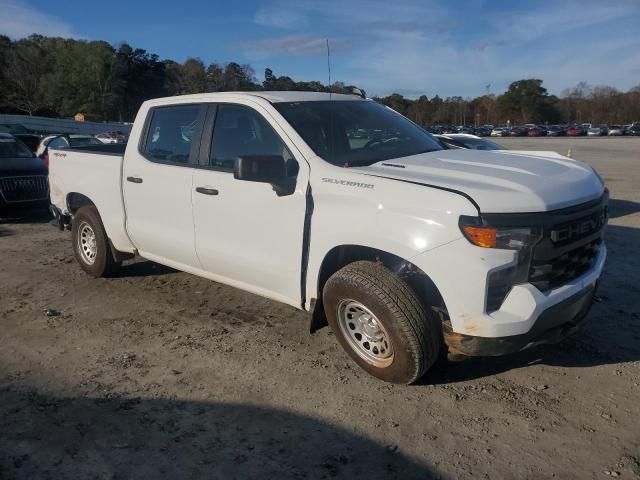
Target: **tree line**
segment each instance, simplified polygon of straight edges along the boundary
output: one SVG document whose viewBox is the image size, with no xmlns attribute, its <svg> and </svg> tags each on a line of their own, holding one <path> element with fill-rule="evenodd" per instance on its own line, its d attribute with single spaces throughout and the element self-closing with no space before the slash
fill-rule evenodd
<svg viewBox="0 0 640 480">
<path fill-rule="evenodd" d="M 190 58 L 181 64 L 126 44 L 115 46 L 103 41 L 90 41 L 33 35 L 16 41 L 0 35 L 0 113 L 19 113 L 33 115 L 68 117 L 80 112 L 105 121 L 132 121 L 141 103 L 150 98 L 194 93 L 228 91 L 281 90 L 338 92 L 348 88 L 341 81 L 328 86 L 318 81 L 298 82 L 287 76 L 278 76 L 269 68 L 265 69 L 263 81 L 259 81 L 251 65 L 233 62 L 204 64 L 200 59 Z M 600 124 L 626 123 L 640 120 L 640 84 L 624 93 L 610 86 L 591 87 L 584 82 L 565 90 L 560 97 L 548 93 L 538 78 L 514 81 L 503 94 L 497 95 L 488 93 L 473 99 L 457 96 L 442 98 L 438 96 L 409 99 L 397 93 L 374 99 L 391 107 L 422 125 L 499 124 L 509 121 L 513 123 L 580 123 L 588 121 Z"/>
</svg>

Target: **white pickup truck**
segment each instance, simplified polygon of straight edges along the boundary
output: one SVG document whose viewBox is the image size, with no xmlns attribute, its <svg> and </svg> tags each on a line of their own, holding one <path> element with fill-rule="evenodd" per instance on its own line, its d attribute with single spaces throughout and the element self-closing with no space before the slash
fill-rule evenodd
<svg viewBox="0 0 640 480">
<path fill-rule="evenodd" d="M 386 381 L 410 383 L 421 377 L 445 350 L 466 355 L 501 355 L 541 343 L 556 342 L 575 330 L 589 308 L 607 254 L 602 237 L 607 218 L 608 192 L 601 179 L 588 164 L 548 152 L 444 150 L 431 135 L 392 110 L 359 96 L 300 92 L 205 93 L 146 101 L 137 115 L 128 144 L 53 151 L 50 157 L 51 208 L 61 227 L 71 228 L 75 257 L 84 270 L 94 276 L 114 275 L 123 260 L 135 255 L 285 303 L 311 313 L 311 330 L 328 324 L 352 359 L 371 374 Z"/>
</svg>

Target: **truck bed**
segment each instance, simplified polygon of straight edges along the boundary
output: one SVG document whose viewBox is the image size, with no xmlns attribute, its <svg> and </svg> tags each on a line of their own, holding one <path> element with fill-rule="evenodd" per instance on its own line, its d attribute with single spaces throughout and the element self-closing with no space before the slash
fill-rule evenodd
<svg viewBox="0 0 640 480">
<path fill-rule="evenodd" d="M 125 223 L 125 214 L 122 197 L 122 168 L 125 145 L 104 145 L 49 151 L 49 177 L 51 201 L 64 215 L 74 214 L 74 205 L 88 200 L 95 205 L 100 213 L 107 234 L 116 249 L 125 252 L 132 252 L 134 248 L 126 234 Z"/>
</svg>

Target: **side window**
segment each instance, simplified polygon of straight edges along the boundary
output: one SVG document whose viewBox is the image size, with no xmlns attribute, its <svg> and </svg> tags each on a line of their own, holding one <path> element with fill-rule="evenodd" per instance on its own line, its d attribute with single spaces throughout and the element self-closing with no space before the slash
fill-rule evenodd
<svg viewBox="0 0 640 480">
<path fill-rule="evenodd" d="M 152 116 L 147 133 L 146 141 L 141 153 L 151 161 L 189 164 L 190 156 L 194 134 L 199 126 L 201 105 L 177 105 L 166 107 L 159 107 L 152 110 Z"/>
<path fill-rule="evenodd" d="M 223 104 L 218 107 L 215 123 L 212 142 L 210 165 L 216 169 L 226 171 L 233 171 L 235 160 L 240 157 L 245 156 L 273 155 L 282 156 L 287 165 L 287 169 L 291 177 L 297 175 L 298 165 L 290 152 L 279 136 L 262 116 L 252 109 L 244 106 Z"/>
<path fill-rule="evenodd" d="M 63 137 L 58 137 L 50 141 L 48 147 L 54 149 L 67 148 L 68 144 L 67 140 Z"/>
</svg>

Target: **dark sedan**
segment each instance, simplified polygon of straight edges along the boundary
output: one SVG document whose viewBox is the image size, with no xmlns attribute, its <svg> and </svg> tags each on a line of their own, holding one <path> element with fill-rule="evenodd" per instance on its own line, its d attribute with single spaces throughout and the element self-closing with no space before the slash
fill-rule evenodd
<svg viewBox="0 0 640 480">
<path fill-rule="evenodd" d="M 632 124 L 627 131 L 627 135 L 636 136 L 640 136 L 640 123 L 634 123 L 636 124 Z"/>
<path fill-rule="evenodd" d="M 566 131 L 566 136 L 581 136 L 586 135 L 586 131 L 581 126 L 573 125 L 575 126 L 570 126 Z"/>
<path fill-rule="evenodd" d="M 43 161 L 36 156 L 27 146 L 10 134 L 0 132 L 0 218 L 20 208 L 29 207 L 44 207 L 49 206 L 48 171 Z"/>
<path fill-rule="evenodd" d="M 490 140 L 473 135 L 467 134 L 448 134 L 446 135 L 435 135 L 441 145 L 447 149 L 462 149 L 485 150 L 503 150 L 504 147 Z"/>
<path fill-rule="evenodd" d="M 527 128 L 523 127 L 512 127 L 509 132 L 509 136 L 514 137 L 526 136 L 527 134 Z"/>
<path fill-rule="evenodd" d="M 553 125 L 547 128 L 547 135 L 550 136 L 564 136 L 566 135 L 566 131 L 562 126 L 558 125 Z"/>
<path fill-rule="evenodd" d="M 530 137 L 535 137 L 546 136 L 547 134 L 547 130 L 543 128 L 539 127 L 531 127 L 527 129 L 527 136 Z"/>
</svg>

